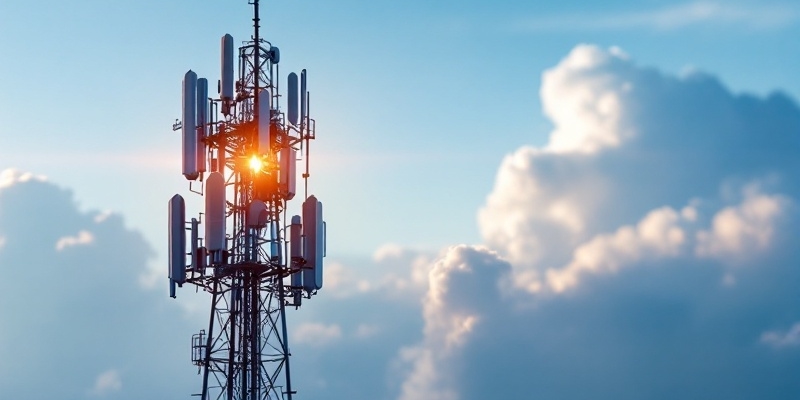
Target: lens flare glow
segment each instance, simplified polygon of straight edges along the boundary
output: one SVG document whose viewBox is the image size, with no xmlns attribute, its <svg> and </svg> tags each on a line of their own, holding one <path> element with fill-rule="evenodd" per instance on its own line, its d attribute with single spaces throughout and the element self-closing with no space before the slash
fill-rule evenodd
<svg viewBox="0 0 800 400">
<path fill-rule="evenodd" d="M 249 166 L 253 172 L 258 172 L 262 169 L 263 165 L 261 158 L 255 155 L 254 155 L 250 158 L 249 162 Z"/>
</svg>

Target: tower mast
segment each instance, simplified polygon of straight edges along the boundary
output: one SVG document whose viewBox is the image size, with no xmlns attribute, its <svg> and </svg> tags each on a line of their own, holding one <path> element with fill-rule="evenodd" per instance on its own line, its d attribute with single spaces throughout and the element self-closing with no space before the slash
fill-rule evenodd
<svg viewBox="0 0 800 400">
<path fill-rule="evenodd" d="M 221 42 L 221 75 L 218 98 L 209 98 L 207 81 L 188 71 L 183 82 L 183 119 L 173 127 L 182 131 L 183 155 L 183 174 L 190 182 L 190 191 L 204 197 L 205 209 L 197 218 L 186 219 L 185 200 L 177 193 L 169 202 L 170 296 L 175 297 L 176 288 L 186 283 L 194 285 L 211 296 L 208 327 L 192 337 L 192 360 L 202 375 L 201 400 L 222 399 L 233 400 L 292 399 L 286 306 L 300 307 L 303 298 L 312 298 L 322 286 L 322 261 L 325 251 L 325 227 L 322 217 L 322 203 L 313 195 L 303 198 L 302 213 L 287 220 L 287 205 L 295 198 L 298 157 L 305 158 L 304 185 L 308 186 L 309 170 L 308 149 L 310 140 L 315 139 L 315 122 L 309 115 L 306 71 L 288 74 L 284 113 L 278 83 L 279 49 L 260 37 L 259 0 L 248 0 L 253 7 L 253 35 L 238 48 L 238 69 L 231 35 L 223 35 Z"/>
</svg>

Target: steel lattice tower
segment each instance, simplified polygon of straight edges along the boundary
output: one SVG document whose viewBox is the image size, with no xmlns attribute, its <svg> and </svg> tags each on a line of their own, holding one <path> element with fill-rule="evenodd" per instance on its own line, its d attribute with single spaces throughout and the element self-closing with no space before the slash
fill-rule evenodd
<svg viewBox="0 0 800 400">
<path fill-rule="evenodd" d="M 279 107 L 282 100 L 278 83 L 280 51 L 259 36 L 260 21 L 258 0 L 250 0 L 253 10 L 254 35 L 238 48 L 238 69 L 234 61 L 233 39 L 229 34 L 222 37 L 221 77 L 218 98 L 208 98 L 208 82 L 190 70 L 184 78 L 183 119 L 172 128 L 183 131 L 183 173 L 190 182 L 190 190 L 204 197 L 205 213 L 187 222 L 184 199 L 176 194 L 169 202 L 170 224 L 170 294 L 175 297 L 175 288 L 187 282 L 212 296 L 208 326 L 192 337 L 192 360 L 202 375 L 201 400 L 222 399 L 291 399 L 293 394 L 289 364 L 289 350 L 285 311 L 287 307 L 299 307 L 303 298 L 309 298 L 321 288 L 325 237 L 321 202 L 307 194 L 309 171 L 309 144 L 315 137 L 315 122 L 309 115 L 310 96 L 306 89 L 306 70 L 298 76 L 292 72 L 287 79 L 286 114 Z M 305 162 L 302 216 L 287 217 L 287 205 L 295 196 L 296 165 L 298 153 Z M 234 69 L 238 70 L 238 79 L 233 79 Z M 204 238 L 200 234 L 201 225 L 205 228 Z"/>
</svg>

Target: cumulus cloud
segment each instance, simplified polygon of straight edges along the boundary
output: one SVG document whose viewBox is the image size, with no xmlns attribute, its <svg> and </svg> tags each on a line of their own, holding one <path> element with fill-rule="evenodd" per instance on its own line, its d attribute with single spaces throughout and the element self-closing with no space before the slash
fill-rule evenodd
<svg viewBox="0 0 800 400">
<path fill-rule="evenodd" d="M 798 323 L 787 329 L 763 331 L 763 326 L 799 316 L 800 311 L 790 299 L 800 272 L 770 259 L 760 270 L 752 269 L 743 272 L 744 279 L 733 289 L 721 286 L 712 267 L 685 259 L 678 263 L 641 261 L 649 266 L 613 276 L 598 276 L 570 295 L 542 296 L 515 292 L 509 281 L 512 266 L 484 247 L 455 246 L 436 262 L 430 274 L 430 287 L 423 304 L 424 325 L 422 340 L 399 351 L 397 357 L 405 368 L 397 399 L 477 400 L 495 396 L 540 398 L 671 399 L 678 393 L 689 398 L 774 398 L 800 393 L 800 388 L 787 372 L 800 367 L 799 357 L 752 351 L 754 338 L 775 349 L 794 348 L 798 343 Z M 649 217 L 647 224 L 659 225 L 658 218 L 668 221 L 662 226 L 673 226 L 680 215 L 666 208 Z M 644 227 L 636 226 L 642 241 L 662 235 L 648 236 Z M 665 245 L 662 254 L 671 254 L 673 247 Z"/>
<path fill-rule="evenodd" d="M 117 370 L 112 369 L 104 372 L 98 375 L 90 392 L 92 395 L 99 396 L 104 396 L 122 389 L 122 380 L 120 374 Z"/>
<path fill-rule="evenodd" d="M 760 341 L 776 348 L 795 347 L 800 346 L 800 322 L 794 324 L 787 330 L 783 331 L 779 330 L 774 330 L 765 332 L 760 336 Z"/>
<path fill-rule="evenodd" d="M 740 265 L 756 260 L 772 247 L 773 240 L 780 218 L 787 215 L 792 204 L 786 196 L 760 193 L 754 184 L 744 189 L 744 198 L 740 204 L 724 207 L 713 215 L 711 228 L 705 230 L 697 224 L 698 210 L 689 205 L 679 211 L 665 206 L 650 212 L 634 226 L 622 226 L 614 234 L 600 234 L 575 249 L 572 260 L 565 267 L 548 269 L 545 284 L 539 282 L 534 274 L 522 274 L 519 285 L 534 293 L 546 288 L 559 293 L 577 284 L 580 276 L 587 273 L 614 273 L 623 267 L 646 261 L 686 258 L 694 254 L 700 257 L 717 259 L 728 265 Z M 727 285 L 733 285 L 736 279 L 731 275 L 725 275 L 722 281 Z"/>
<path fill-rule="evenodd" d="M 618 229 L 615 233 L 599 235 L 587 243 L 580 246 L 575 250 L 573 260 L 566 266 L 560 269 L 547 270 L 547 287 L 556 292 L 561 292 L 576 285 L 581 274 L 590 273 L 612 273 L 627 265 L 644 260 L 679 255 L 686 243 L 686 231 L 680 226 L 683 221 L 682 215 L 675 210 L 667 207 L 652 211 L 635 226 L 625 226 Z M 537 282 L 524 281 L 530 291 L 537 291 L 543 287 Z"/>
<path fill-rule="evenodd" d="M 372 258 L 367 266 L 362 260 L 361 265 L 349 265 L 343 262 L 334 260 L 328 263 L 325 270 L 326 278 L 325 283 L 326 291 L 331 297 L 344 298 L 367 294 L 371 294 L 379 296 L 389 296 L 395 299 L 409 299 L 415 303 L 427 287 L 427 273 L 431 261 L 436 255 L 428 251 L 422 251 L 394 244 L 389 243 L 378 247 L 373 253 Z"/>
<path fill-rule="evenodd" d="M 308 323 L 305 323 L 296 327 L 292 337 L 293 341 L 300 344 L 305 344 L 313 346 L 325 346 L 333 343 L 342 338 L 342 331 L 340 326 L 336 324 Z"/>
<path fill-rule="evenodd" d="M 0 171 L 0 189 L 6 188 L 18 183 L 22 183 L 27 182 L 33 180 L 42 182 L 47 181 L 45 177 L 40 175 L 36 175 L 32 173 L 28 172 L 24 172 L 11 168 Z"/>
<path fill-rule="evenodd" d="M 498 258 L 496 254 L 484 248 L 460 245 L 449 249 L 434 265 L 429 274 L 429 288 L 423 303 L 423 313 L 425 320 L 423 341 L 417 345 L 402 349 L 399 355 L 400 359 L 409 364 L 409 371 L 401 387 L 400 400 L 418 399 L 449 400 L 459 399 L 456 380 L 460 351 L 467 343 L 472 332 L 499 302 L 499 277 L 510 271 L 510 266 Z"/>
<path fill-rule="evenodd" d="M 359 324 L 356 329 L 355 333 L 354 333 L 357 338 L 364 339 L 372 337 L 379 333 L 381 329 L 379 326 L 372 324 Z"/>
<path fill-rule="evenodd" d="M 698 244 L 697 249 L 697 254 L 704 257 L 710 257 L 722 259 L 734 263 L 740 263 L 769 248 L 775 234 L 776 225 L 780 218 L 785 217 L 787 213 L 787 209 L 791 204 L 791 200 L 785 196 L 779 195 L 769 195 L 758 193 L 756 189 L 750 187 L 746 192 L 746 199 L 738 206 L 725 207 L 714 216 L 711 228 L 697 233 Z"/>
<path fill-rule="evenodd" d="M 85 230 L 81 230 L 77 235 L 73 236 L 65 236 L 58 239 L 56 243 L 55 247 L 57 251 L 61 251 L 69 247 L 81 245 L 86 245 L 94 242 L 94 236 L 89 232 Z"/>
<path fill-rule="evenodd" d="M 367 292 L 373 289 L 374 283 L 362 277 L 353 269 L 339 262 L 333 261 L 325 265 L 325 286 L 326 292 L 330 292 L 330 296 L 341 297 L 348 297 Z"/>
<path fill-rule="evenodd" d="M 87 394 L 125 399 L 148 397 L 153 387 L 158 387 L 162 396 L 177 397 L 193 392 L 198 384 L 188 363 L 185 346 L 195 329 L 204 326 L 203 320 L 189 321 L 175 317 L 181 313 L 174 302 L 170 303 L 166 293 L 146 290 L 139 285 L 139 278 L 154 255 L 154 251 L 139 232 L 127 228 L 120 214 L 81 210 L 70 191 L 33 174 L 7 170 L 0 172 L 0 235 L 5 242 L 0 253 L 0 268 L 5 284 L 0 294 L 0 337 L 0 358 L 14 363 L 0 363 L 0 386 L 8 397 L 36 400 L 54 398 L 85 398 Z M 120 371 L 127 371 L 123 387 Z M 47 377 L 48 385 L 41 385 L 42 376 Z"/>
<path fill-rule="evenodd" d="M 800 392 L 786 372 L 800 368 L 800 360 L 790 352 L 768 352 L 769 347 L 787 348 L 800 312 L 793 298 L 800 272 L 796 267 L 800 252 L 794 246 L 800 220 L 796 205 L 800 188 L 792 178 L 798 166 L 800 111 L 792 100 L 778 93 L 765 98 L 732 94 L 712 76 L 696 72 L 677 77 L 638 66 L 621 50 L 578 45 L 560 64 L 543 74 L 542 95 L 544 111 L 555 125 L 549 141 L 542 147 L 524 146 L 502 160 L 494 187 L 477 218 L 487 247 L 456 245 L 435 256 L 395 245 L 381 246 L 368 263 L 342 262 L 332 270 L 343 278 L 330 288 L 347 294 L 310 307 L 318 332 L 330 330 L 331 321 L 342 327 L 335 346 L 317 347 L 313 357 L 296 359 L 306 373 L 324 378 L 325 386 L 311 394 L 336 392 L 351 398 L 387 398 L 387 389 L 399 399 L 469 400 L 497 397 L 631 399 L 709 398 L 772 398 Z M 323 372 L 323 366 L 353 359 L 352 354 L 360 354 L 352 371 Z M 370 371 L 360 391 L 339 382 L 352 381 L 358 368 Z M 393 361 L 384 369 L 388 348 Z"/>
<path fill-rule="evenodd" d="M 454 247 L 432 264 L 423 303 L 422 339 L 397 353 L 406 377 L 398 389 L 399 398 L 479 399 L 493 396 L 501 387 L 503 395 L 552 398 L 774 397 L 774 393 L 800 393 L 800 386 L 780 376 L 800 366 L 800 359 L 753 351 L 753 338 L 776 349 L 794 346 L 800 309 L 792 299 L 800 273 L 795 239 L 800 220 L 796 205 L 800 189 L 793 177 L 799 166 L 796 155 L 800 149 L 800 111 L 794 101 L 779 93 L 764 98 L 733 94 L 712 76 L 694 71 L 679 78 L 636 65 L 622 50 L 581 45 L 543 76 L 541 94 L 544 112 L 555 125 L 548 141 L 543 147 L 524 146 L 502 160 L 493 189 L 478 215 L 479 228 L 489 249 Z"/>
<path fill-rule="evenodd" d="M 674 217 L 685 205 L 701 204 L 705 207 L 692 209 L 700 255 L 729 259 L 767 246 L 775 235 L 773 224 L 786 215 L 793 201 L 790 175 L 799 165 L 792 153 L 799 148 L 800 112 L 794 102 L 779 93 L 762 100 L 748 95 L 733 95 L 711 76 L 696 73 L 683 77 L 668 76 L 652 69 L 639 67 L 619 50 L 606 51 L 593 46 L 582 45 L 575 48 L 560 64 L 544 73 L 541 94 L 544 112 L 555 124 L 548 143 L 542 148 L 525 146 L 503 159 L 494 187 L 477 217 L 485 242 L 513 262 L 519 278 L 529 280 L 543 271 L 571 264 L 575 250 L 593 241 L 595 250 L 617 232 L 617 244 L 626 234 L 637 231 L 632 227 L 658 209 L 670 208 Z M 726 188 L 733 192 L 750 191 L 738 206 L 727 198 Z M 714 215 L 711 226 L 702 227 Z"/>
</svg>

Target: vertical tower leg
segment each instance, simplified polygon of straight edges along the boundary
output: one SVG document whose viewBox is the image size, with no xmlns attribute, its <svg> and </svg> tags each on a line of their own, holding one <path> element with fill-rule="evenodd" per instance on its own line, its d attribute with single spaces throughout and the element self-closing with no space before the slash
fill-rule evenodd
<svg viewBox="0 0 800 400">
<path fill-rule="evenodd" d="M 216 310 L 215 305 L 218 299 L 218 283 L 214 281 L 212 293 L 212 307 L 210 313 L 207 342 L 206 341 L 205 352 L 203 359 L 203 386 L 201 394 L 201 400 L 209 400 L 208 387 L 208 383 L 211 364 L 211 351 L 214 335 L 214 330 Z"/>
</svg>

